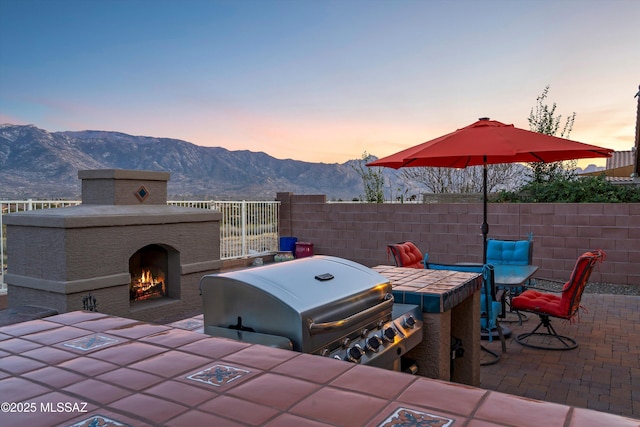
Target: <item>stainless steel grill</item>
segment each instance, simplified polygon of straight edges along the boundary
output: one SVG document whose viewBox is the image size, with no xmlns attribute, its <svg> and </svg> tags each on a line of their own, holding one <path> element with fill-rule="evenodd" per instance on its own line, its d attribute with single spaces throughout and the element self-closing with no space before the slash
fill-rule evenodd
<svg viewBox="0 0 640 427">
<path fill-rule="evenodd" d="M 203 304 L 205 332 L 210 335 L 273 346 L 391 369 L 400 370 L 402 356 L 422 340 L 422 314 L 418 306 L 394 303 L 391 286 L 385 277 L 362 265 L 343 259 L 325 256 L 316 256 L 232 272 L 205 276 L 200 282 Z"/>
</svg>

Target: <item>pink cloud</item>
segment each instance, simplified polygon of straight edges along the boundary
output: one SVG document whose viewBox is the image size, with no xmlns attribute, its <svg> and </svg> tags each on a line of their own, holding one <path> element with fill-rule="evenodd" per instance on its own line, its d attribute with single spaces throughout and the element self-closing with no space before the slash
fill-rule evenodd
<svg viewBox="0 0 640 427">
<path fill-rule="evenodd" d="M 0 113 L 0 124 L 24 125 L 31 124 L 15 116 L 1 112 Z"/>
</svg>

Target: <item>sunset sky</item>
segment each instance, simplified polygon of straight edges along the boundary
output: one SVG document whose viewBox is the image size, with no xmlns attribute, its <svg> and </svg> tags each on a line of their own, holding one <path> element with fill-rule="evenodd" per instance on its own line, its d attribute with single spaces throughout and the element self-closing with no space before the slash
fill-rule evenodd
<svg viewBox="0 0 640 427">
<path fill-rule="evenodd" d="M 0 0 L 0 123 L 31 124 L 49 131 L 78 130 L 105 130 L 137 135 L 177 138 L 204 146 L 218 146 L 233 150 L 263 151 L 277 158 L 331 163 L 360 158 L 364 151 L 382 157 L 473 123 L 482 116 L 528 129 L 528 114 L 546 85 L 550 85 L 549 104 L 556 103 L 560 115 L 578 114 L 570 139 L 620 150 L 629 150 L 634 143 L 638 85 L 640 81 L 640 0 L 451 0 L 339 0 Z M 604 165 L 604 159 L 586 162 Z"/>
</svg>

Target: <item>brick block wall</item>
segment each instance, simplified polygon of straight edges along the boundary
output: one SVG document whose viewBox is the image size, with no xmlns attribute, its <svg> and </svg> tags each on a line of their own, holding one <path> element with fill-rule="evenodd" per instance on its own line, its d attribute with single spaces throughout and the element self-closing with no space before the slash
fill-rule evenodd
<svg viewBox="0 0 640 427">
<path fill-rule="evenodd" d="M 368 266 L 393 263 L 385 251 L 388 243 L 412 240 L 435 261 L 444 263 L 465 262 L 482 262 L 482 203 L 393 204 L 327 203 L 324 195 L 295 195 L 291 193 L 278 193 L 277 198 L 282 202 L 280 232 L 281 236 L 295 236 L 300 241 L 313 242 L 315 254 L 331 255 L 353 260 Z M 640 204 L 490 204 L 488 208 L 489 238 L 506 239 L 526 238 L 532 232 L 534 239 L 534 263 L 539 266 L 538 277 L 567 280 L 577 257 L 589 249 L 604 249 L 608 259 L 594 270 L 591 281 L 640 286 Z"/>
</svg>

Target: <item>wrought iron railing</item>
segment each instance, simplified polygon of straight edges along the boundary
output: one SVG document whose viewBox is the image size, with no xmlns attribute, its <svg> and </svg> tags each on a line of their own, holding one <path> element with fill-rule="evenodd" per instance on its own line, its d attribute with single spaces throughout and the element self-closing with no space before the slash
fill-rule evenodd
<svg viewBox="0 0 640 427">
<path fill-rule="evenodd" d="M 270 253 L 278 250 L 278 219 L 280 202 L 274 201 L 167 201 L 169 205 L 216 210 L 221 212 L 222 216 L 220 227 L 220 249 L 221 259 L 234 259 Z M 65 207 L 78 205 L 82 201 L 74 200 L 0 200 L 0 272 L 4 273 L 6 266 L 6 240 L 2 220 L 2 215 L 15 212 Z M 0 280 L 1 287 L 4 280 Z"/>
</svg>

